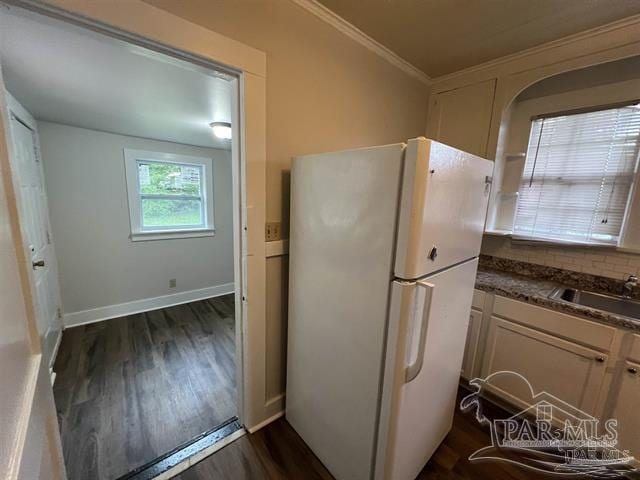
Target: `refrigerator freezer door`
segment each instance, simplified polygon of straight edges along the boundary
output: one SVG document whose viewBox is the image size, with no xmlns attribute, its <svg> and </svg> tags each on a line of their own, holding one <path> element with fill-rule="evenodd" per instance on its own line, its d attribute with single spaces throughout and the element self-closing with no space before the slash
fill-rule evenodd
<svg viewBox="0 0 640 480">
<path fill-rule="evenodd" d="M 471 306 L 477 263 L 476 258 L 412 283 L 394 281 L 389 321 L 390 328 L 388 336 L 375 473 L 375 480 L 414 480 L 451 428 Z"/>
<path fill-rule="evenodd" d="M 492 162 L 425 138 L 409 140 L 406 153 L 399 223 L 395 273 L 396 277 L 404 279 L 416 279 L 478 255 L 484 228 L 493 166 Z"/>
<path fill-rule="evenodd" d="M 389 283 L 392 275 L 397 213 L 405 144 L 295 158 L 292 169 L 289 302 L 286 417 L 293 427 L 335 477 L 341 479 L 370 479 L 374 454 L 389 297 Z"/>
</svg>

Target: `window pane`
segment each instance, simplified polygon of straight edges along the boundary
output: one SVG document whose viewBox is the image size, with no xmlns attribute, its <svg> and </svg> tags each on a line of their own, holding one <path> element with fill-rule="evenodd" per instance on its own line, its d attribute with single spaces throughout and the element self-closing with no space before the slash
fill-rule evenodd
<svg viewBox="0 0 640 480">
<path fill-rule="evenodd" d="M 202 216 L 202 202 L 199 200 L 181 200 L 167 198 L 169 199 L 142 199 L 142 224 L 143 228 L 156 227 L 204 226 L 204 220 Z"/>
<path fill-rule="evenodd" d="M 147 162 L 138 161 L 138 176 L 140 187 L 140 193 L 145 194 L 186 195 L 201 196 L 201 186 L 202 170 L 200 166 Z"/>
</svg>

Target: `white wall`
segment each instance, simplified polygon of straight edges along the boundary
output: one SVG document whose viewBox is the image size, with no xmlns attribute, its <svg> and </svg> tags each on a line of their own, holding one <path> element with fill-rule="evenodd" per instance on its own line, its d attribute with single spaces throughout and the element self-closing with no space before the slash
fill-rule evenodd
<svg viewBox="0 0 640 480">
<path fill-rule="evenodd" d="M 203 148 L 108 133 L 46 122 L 39 122 L 39 132 L 54 242 L 59 263 L 61 291 L 66 324 L 78 323 L 122 312 L 122 308 L 101 308 L 145 299 L 218 286 L 220 291 L 230 291 L 233 280 L 233 250 L 231 156 L 229 151 Z M 214 158 L 214 216 L 216 236 L 210 237 L 133 242 L 129 238 L 130 230 L 123 153 L 124 147 L 129 148 L 208 157 Z M 171 277 L 177 280 L 177 288 L 168 288 Z M 123 308 L 134 309 L 144 304 L 137 303 Z"/>
</svg>

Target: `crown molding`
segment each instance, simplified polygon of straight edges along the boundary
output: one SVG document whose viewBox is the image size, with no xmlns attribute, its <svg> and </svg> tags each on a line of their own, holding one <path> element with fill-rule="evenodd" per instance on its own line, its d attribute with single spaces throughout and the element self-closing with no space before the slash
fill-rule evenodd
<svg viewBox="0 0 640 480">
<path fill-rule="evenodd" d="M 316 16 L 339 31 L 384 59 L 409 75 L 419 80 L 429 86 L 432 82 L 431 78 L 422 71 L 392 51 L 369 36 L 358 28 L 315 0 L 290 0 Z"/>
<path fill-rule="evenodd" d="M 638 14 L 600 26 L 589 29 L 523 50 L 491 60 L 440 76 L 431 79 L 431 84 L 443 82 L 474 73 L 495 68 L 508 63 L 574 43 L 581 42 L 625 28 L 637 26 L 640 27 L 640 14 Z"/>
</svg>

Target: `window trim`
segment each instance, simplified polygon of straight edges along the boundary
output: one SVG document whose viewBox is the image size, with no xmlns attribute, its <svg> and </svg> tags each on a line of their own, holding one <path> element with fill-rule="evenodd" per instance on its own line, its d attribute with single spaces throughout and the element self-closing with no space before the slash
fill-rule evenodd
<svg viewBox="0 0 640 480">
<path fill-rule="evenodd" d="M 213 185 L 213 162 L 212 158 L 124 148 L 123 152 L 125 165 L 125 174 L 130 224 L 130 234 L 129 238 L 133 241 L 142 241 L 215 236 L 214 218 Z M 197 166 L 201 168 L 203 188 L 202 193 L 202 205 L 205 222 L 205 227 L 174 227 L 151 229 L 142 229 L 141 207 L 142 195 L 139 190 L 138 167 L 138 161 L 145 161 L 159 163 L 168 163 Z"/>
</svg>

